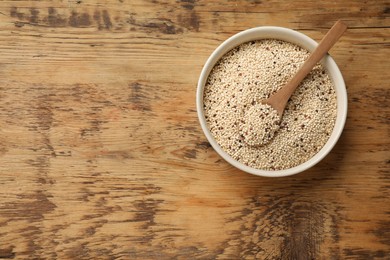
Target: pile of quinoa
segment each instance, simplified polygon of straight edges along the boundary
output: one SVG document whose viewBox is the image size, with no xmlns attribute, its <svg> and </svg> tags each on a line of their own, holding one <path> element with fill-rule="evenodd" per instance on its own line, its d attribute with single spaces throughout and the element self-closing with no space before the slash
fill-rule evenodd
<svg viewBox="0 0 390 260">
<path fill-rule="evenodd" d="M 206 120 L 211 133 L 221 148 L 237 161 L 254 168 L 266 170 L 279 170 L 291 168 L 305 162 L 315 155 L 326 143 L 333 129 L 336 119 L 337 107 L 335 90 L 327 72 L 322 65 L 317 64 L 308 76 L 303 80 L 289 100 L 275 135 L 265 145 L 258 145 L 256 138 L 256 134 L 262 131 L 250 129 L 261 117 L 257 116 L 253 107 L 285 85 L 309 56 L 309 52 L 294 44 L 283 41 L 271 39 L 265 39 L 241 44 L 224 55 L 213 68 L 209 75 L 204 90 L 204 111 Z"/>
<path fill-rule="evenodd" d="M 280 118 L 277 112 L 274 108 L 267 104 L 265 104 L 253 102 L 252 106 L 246 107 L 246 111 L 244 111 L 244 115 L 240 122 L 239 129 L 240 134 L 245 142 L 249 145 L 254 146 L 259 146 L 264 145 L 270 142 L 273 138 L 275 134 L 280 128 Z"/>
</svg>

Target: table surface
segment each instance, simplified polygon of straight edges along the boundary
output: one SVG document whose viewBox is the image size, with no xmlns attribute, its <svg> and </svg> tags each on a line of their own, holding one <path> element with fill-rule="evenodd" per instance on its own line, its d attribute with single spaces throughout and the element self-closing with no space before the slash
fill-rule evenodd
<svg viewBox="0 0 390 260">
<path fill-rule="evenodd" d="M 47 259 L 365 259 L 388 259 L 390 252 L 390 151 L 389 64 L 390 8 L 387 1 L 207 1 L 81 0 L 57 1 L 42 0 L 38 1 L 0 1 L 0 8 L 0 198 L 0 258 Z M 306 172 L 286 178 L 263 178 L 244 173 L 230 166 L 211 148 L 201 130 L 196 114 L 195 99 L 197 80 L 203 65 L 210 54 L 223 40 L 244 29 L 264 25 L 275 25 L 295 29 L 319 41 L 337 19 L 343 19 L 350 28 L 330 52 L 338 64 L 345 78 L 349 99 L 348 116 L 344 132 L 336 146 L 324 160 Z"/>
</svg>

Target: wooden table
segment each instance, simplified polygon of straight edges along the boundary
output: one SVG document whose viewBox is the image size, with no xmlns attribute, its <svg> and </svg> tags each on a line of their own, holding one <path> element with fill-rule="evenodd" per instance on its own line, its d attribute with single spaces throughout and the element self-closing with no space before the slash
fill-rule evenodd
<svg viewBox="0 0 390 260">
<path fill-rule="evenodd" d="M 0 1 L 0 10 L 0 258 L 31 259 L 347 259 L 389 259 L 390 249 L 390 109 L 389 64 L 390 7 L 387 1 L 228 1 L 185 0 L 179 1 L 142 0 L 56 1 L 41 0 L 37 1 Z M 295 176 L 275 179 L 252 176 L 234 168 L 220 158 L 208 143 L 199 126 L 195 106 L 195 91 L 201 68 L 210 54 L 223 40 L 244 29 L 264 25 L 276 25 L 298 30 L 318 41 L 337 19 L 343 19 L 350 28 L 331 51 L 345 78 L 349 96 L 349 112 L 345 129 L 338 144 L 324 160 L 313 168 Z"/>
</svg>

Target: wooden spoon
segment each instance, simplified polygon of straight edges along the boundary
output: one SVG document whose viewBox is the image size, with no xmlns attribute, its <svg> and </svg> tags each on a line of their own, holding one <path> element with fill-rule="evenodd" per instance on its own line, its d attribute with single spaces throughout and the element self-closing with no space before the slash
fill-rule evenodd
<svg viewBox="0 0 390 260">
<path fill-rule="evenodd" d="M 269 105 L 276 110 L 280 118 L 281 119 L 287 103 L 290 97 L 294 92 L 300 83 L 310 72 L 313 68 L 327 53 L 331 48 L 337 41 L 345 31 L 347 27 L 343 22 L 339 20 L 333 26 L 327 33 L 321 41 L 317 47 L 311 54 L 298 71 L 289 82 L 274 94 L 267 99 L 260 102 Z"/>
</svg>

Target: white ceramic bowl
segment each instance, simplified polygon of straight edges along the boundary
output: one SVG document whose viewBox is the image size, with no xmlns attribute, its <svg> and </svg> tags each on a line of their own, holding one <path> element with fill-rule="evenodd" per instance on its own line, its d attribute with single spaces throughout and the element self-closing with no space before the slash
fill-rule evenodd
<svg viewBox="0 0 390 260">
<path fill-rule="evenodd" d="M 228 162 L 239 169 L 252 174 L 260 176 L 273 177 L 279 177 L 292 175 L 303 171 L 313 166 L 323 159 L 331 150 L 338 140 L 343 130 L 347 114 L 347 94 L 344 81 L 341 72 L 333 59 L 328 55 L 322 59 L 321 63 L 325 66 L 330 75 L 331 79 L 334 83 L 337 97 L 337 116 L 334 128 L 328 140 L 321 150 L 306 162 L 295 167 L 283 170 L 272 171 L 262 170 L 250 167 L 239 162 L 234 159 L 223 150 L 216 141 L 209 130 L 204 116 L 203 99 L 204 87 L 210 72 L 219 59 L 230 50 L 239 45 L 245 42 L 262 39 L 270 38 L 282 40 L 293 43 L 312 52 L 318 44 L 314 40 L 299 32 L 287 28 L 268 26 L 258 27 L 246 30 L 234 35 L 225 41 L 211 54 L 203 68 L 198 82 L 196 99 L 197 111 L 201 126 L 208 140 L 217 153 Z"/>
</svg>

